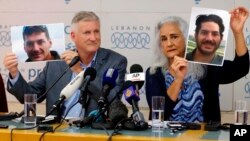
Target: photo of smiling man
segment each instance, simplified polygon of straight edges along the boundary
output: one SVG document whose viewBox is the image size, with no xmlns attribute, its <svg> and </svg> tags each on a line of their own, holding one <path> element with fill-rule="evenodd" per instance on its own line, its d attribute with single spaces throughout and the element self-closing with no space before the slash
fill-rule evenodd
<svg viewBox="0 0 250 141">
<path fill-rule="evenodd" d="M 18 60 L 20 60 L 20 62 L 28 62 L 43 61 L 47 61 L 56 60 L 60 59 L 60 53 L 61 53 L 65 50 L 64 41 L 64 37 L 63 28 L 62 24 L 57 24 L 53 25 L 42 25 L 22 26 L 12 28 L 13 34 L 19 29 L 20 32 L 22 28 L 22 30 L 23 50 L 22 51 L 20 45 L 20 40 L 15 40 L 14 36 L 13 41 L 14 44 L 12 45 L 13 51 L 18 56 Z M 53 42 L 49 32 L 48 27 L 52 27 L 57 27 L 52 30 L 55 30 L 50 32 L 53 36 Z M 56 33 L 52 33 L 56 31 L 58 31 Z M 61 35 L 57 34 L 59 33 L 63 34 Z"/>
<path fill-rule="evenodd" d="M 188 37 L 186 55 L 186 59 L 190 61 L 193 61 L 198 63 L 221 66 L 223 63 L 226 47 L 226 39 L 228 39 L 223 37 L 229 33 L 225 29 L 229 30 L 229 20 L 225 21 L 221 18 L 218 14 L 215 14 L 216 12 L 222 14 L 225 12 L 223 11 L 210 10 L 212 12 L 210 13 L 209 13 L 209 9 L 204 9 L 206 10 L 199 10 L 203 12 L 205 12 L 204 11 L 208 13 L 202 13 L 197 15 L 195 21 L 195 25 L 194 34 L 190 33 Z M 228 15 L 228 12 L 224 14 L 228 16 L 223 17 L 224 19 L 229 19 L 229 14 Z M 197 10 L 195 9 L 195 13 L 197 13 Z"/>
</svg>

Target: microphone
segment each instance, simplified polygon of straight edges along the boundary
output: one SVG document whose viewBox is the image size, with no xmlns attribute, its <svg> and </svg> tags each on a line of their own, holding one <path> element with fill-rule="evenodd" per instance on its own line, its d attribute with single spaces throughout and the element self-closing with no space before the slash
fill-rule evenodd
<svg viewBox="0 0 250 141">
<path fill-rule="evenodd" d="M 133 115 L 133 119 L 136 121 L 145 121 L 144 118 L 144 117 L 140 111 L 139 112 L 138 101 L 140 100 L 139 93 L 139 89 L 143 86 L 145 79 L 145 74 L 143 73 L 143 69 L 141 65 L 137 64 L 133 64 L 130 68 L 130 74 L 132 74 L 132 78 L 130 79 L 134 84 L 134 86 L 136 86 L 129 89 L 133 92 L 132 95 L 128 99 L 128 103 L 129 101 L 131 105 L 132 103 Z"/>
<path fill-rule="evenodd" d="M 131 105 L 132 105 L 133 115 L 137 112 L 139 111 L 138 104 L 138 102 L 140 99 L 138 91 L 136 90 L 136 86 L 132 83 L 134 82 L 129 81 L 125 81 L 129 84 L 126 84 L 130 86 L 129 87 L 123 91 L 123 94 L 127 102 Z M 144 120 L 144 118 L 141 119 Z"/>
<path fill-rule="evenodd" d="M 138 102 L 140 100 L 139 93 L 139 89 L 143 86 L 145 78 L 145 74 L 143 73 L 143 69 L 140 64 L 135 64 L 130 67 L 130 73 L 131 79 L 128 74 L 127 80 L 129 80 L 131 81 L 130 86 L 129 88 L 123 91 L 124 96 L 127 102 L 131 104 L 132 106 L 133 114 L 132 112 L 132 117 L 135 125 L 139 125 L 137 126 L 140 127 L 140 129 L 147 129 L 148 127 L 146 122 L 145 121 L 143 114 L 139 111 Z"/>
<path fill-rule="evenodd" d="M 75 56 L 68 65 L 69 67 L 70 68 L 76 64 L 80 59 L 80 57 L 79 56 Z"/>
<path fill-rule="evenodd" d="M 91 67 L 88 67 L 85 72 L 84 75 L 84 79 L 85 77 L 83 84 L 82 82 L 82 87 L 79 89 L 83 92 L 86 91 L 86 87 L 88 86 L 89 82 L 94 80 L 96 77 L 96 73 L 97 73 L 95 69 Z"/>
<path fill-rule="evenodd" d="M 133 82 L 134 82 L 134 83 L 139 90 L 143 85 L 145 80 L 145 73 L 143 73 L 143 69 L 141 65 L 137 64 L 133 64 L 130 68 L 130 74 L 127 74 L 125 79 L 126 81 L 129 80 Z"/>
<path fill-rule="evenodd" d="M 63 77 L 61 76 L 65 76 L 64 75 L 68 70 L 69 69 L 77 63 L 80 59 L 80 57 L 79 56 L 75 56 L 72 60 L 68 65 L 68 66 L 56 81 L 54 81 L 54 83 L 43 93 L 45 94 L 43 94 L 36 100 L 39 101 L 54 87 L 54 85 Z"/>
<path fill-rule="evenodd" d="M 74 94 L 76 90 L 80 88 L 80 86 L 85 85 L 83 84 L 88 83 L 93 80 L 94 80 L 96 76 L 96 72 L 94 68 L 90 67 L 88 69 L 87 67 L 85 71 L 82 71 L 65 87 L 62 90 L 60 94 L 60 98 L 64 98 L 65 100 L 69 98 Z"/>
<path fill-rule="evenodd" d="M 79 102 L 82 104 L 82 110 L 84 110 L 86 102 L 85 101 L 87 97 L 86 93 L 88 90 L 87 91 L 87 86 L 88 86 L 90 81 L 93 81 L 96 77 L 96 70 L 94 68 L 90 67 L 88 68 L 87 68 L 84 74 L 84 78 L 85 78 L 80 88 L 81 93 L 80 97 L 78 101 Z M 92 114 L 91 116 L 84 118 L 83 119 L 74 121 L 73 124 L 76 124 L 77 127 L 81 127 L 81 128 L 86 125 L 91 123 L 93 121 L 94 117 Z"/>
<path fill-rule="evenodd" d="M 74 94 L 76 90 L 80 88 L 81 85 L 85 85 L 85 83 L 89 83 L 90 80 L 94 80 L 96 76 L 96 70 L 90 67 L 88 68 L 84 71 L 82 71 L 72 80 L 71 81 L 67 86 L 63 88 L 60 94 L 60 97 L 58 101 L 54 104 L 52 109 L 51 110 L 48 115 L 50 115 L 57 107 L 61 105 L 63 101 L 69 98 Z"/>
<path fill-rule="evenodd" d="M 103 86 L 102 90 L 102 94 L 99 99 L 98 101 L 98 105 L 100 108 L 104 108 L 103 107 L 107 101 L 107 97 L 111 90 L 112 89 L 114 88 L 116 84 L 116 80 L 118 76 L 118 71 L 116 69 L 110 68 L 107 70 L 106 70 L 103 76 L 103 80 L 102 84 Z"/>
<path fill-rule="evenodd" d="M 126 106 L 127 105 L 124 105 L 120 99 L 115 101 L 114 101 L 117 97 L 119 93 L 123 93 L 121 92 L 126 89 L 130 86 L 132 82 L 128 83 L 127 81 L 124 83 L 123 83 L 122 87 L 118 93 L 118 94 L 114 96 L 110 102 L 111 103 L 107 103 L 107 107 L 109 107 L 108 111 L 109 119 L 112 121 L 110 122 L 102 123 L 102 126 L 104 126 L 108 128 L 113 128 L 113 126 L 117 124 L 120 121 L 129 117 L 126 115 L 128 114 L 128 110 Z M 89 116 L 84 119 L 83 123 L 86 123 L 79 127 L 81 127 L 87 123 L 92 123 L 92 128 L 98 129 L 102 129 L 100 127 L 100 121 L 104 119 L 98 117 L 101 116 L 101 112 L 106 112 L 103 110 L 100 112 L 99 110 L 98 113 L 95 115 Z M 92 121 L 97 121 L 97 123 L 94 122 Z"/>
<path fill-rule="evenodd" d="M 84 71 L 82 71 L 72 80 L 71 81 L 71 82 L 63 88 L 60 94 L 60 96 L 58 100 L 56 102 L 52 107 L 52 108 L 48 114 L 49 115 L 59 106 L 63 103 L 62 102 L 72 96 L 77 89 L 79 88 L 83 81 L 84 76 L 82 75 L 84 75 Z"/>
<path fill-rule="evenodd" d="M 140 100 L 139 93 L 135 85 L 130 81 L 125 81 L 129 84 L 126 85 L 130 85 L 127 89 L 123 91 L 123 94 L 127 102 L 131 104 L 133 112 L 131 116 L 132 116 L 132 120 L 131 121 L 127 121 L 124 123 L 124 127 L 127 129 L 132 130 L 144 130 L 148 129 L 148 125 L 144 118 L 143 114 L 139 111 L 138 102 Z"/>
<path fill-rule="evenodd" d="M 79 56 L 75 56 L 68 65 L 68 66 L 63 72 L 60 76 L 60 77 L 57 78 L 54 82 L 53 84 L 52 82 L 52 84 L 41 96 L 37 98 L 37 102 L 40 102 L 38 101 L 42 100 L 43 97 L 46 96 L 46 95 L 54 86 L 65 74 L 69 69 L 77 63 L 80 59 L 80 57 Z M 18 115 L 18 117 L 20 117 L 24 115 L 24 110 L 22 110 Z"/>
</svg>

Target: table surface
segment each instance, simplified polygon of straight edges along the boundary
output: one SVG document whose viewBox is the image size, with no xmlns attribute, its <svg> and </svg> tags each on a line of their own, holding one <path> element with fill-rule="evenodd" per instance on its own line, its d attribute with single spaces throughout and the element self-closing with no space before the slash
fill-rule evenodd
<svg viewBox="0 0 250 141">
<path fill-rule="evenodd" d="M 152 141 L 156 140 L 167 141 L 229 141 L 229 131 L 223 131 L 225 130 L 217 131 L 203 131 L 203 125 L 201 130 L 191 130 L 177 131 L 176 133 L 172 133 L 169 129 L 165 129 L 160 132 L 154 132 L 150 129 L 140 131 L 122 130 L 118 132 L 122 134 L 113 136 L 112 139 L 114 141 Z M 81 128 L 74 126 L 69 126 L 66 122 L 62 126 L 53 133 L 46 133 L 43 139 L 49 141 L 67 141 L 72 140 L 76 141 L 89 140 L 93 139 L 96 141 L 107 141 L 111 133 L 112 135 L 113 130 L 109 130 L 105 131 L 106 130 L 91 129 L 91 127 L 85 127 Z M 42 134 L 42 133 L 36 131 L 36 129 L 31 129 L 29 130 L 13 130 L 12 141 L 25 141 L 23 140 L 32 141 L 38 141 Z M 16 120 L 12 121 L 0 121 L 0 124 L 10 125 L 8 129 L 0 129 L 0 133 L 1 141 L 11 141 L 11 128 L 23 128 L 25 125 Z"/>
</svg>

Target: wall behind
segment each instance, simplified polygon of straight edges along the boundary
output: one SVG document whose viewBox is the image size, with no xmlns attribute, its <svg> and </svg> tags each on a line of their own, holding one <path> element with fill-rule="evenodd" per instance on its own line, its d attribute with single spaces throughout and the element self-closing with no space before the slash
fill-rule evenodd
<svg viewBox="0 0 250 141">
<path fill-rule="evenodd" d="M 195 6 L 209 8 L 225 10 L 230 10 L 239 5 L 245 5 L 250 11 L 250 4 L 249 0 L 176 0 L 101 0 L 33 0 L 27 0 L 23 1 L 15 0 L 0 0 L 0 61 L 0 71 L 6 83 L 8 76 L 8 72 L 4 67 L 2 63 L 3 57 L 7 52 L 11 52 L 10 27 L 16 25 L 22 25 L 56 23 L 65 23 L 64 33 L 65 32 L 66 49 L 74 48 L 74 45 L 70 39 L 69 35 L 70 29 L 70 23 L 73 16 L 76 12 L 83 10 L 90 10 L 95 12 L 100 16 L 101 20 L 102 47 L 111 49 L 124 55 L 128 58 L 128 72 L 131 65 L 137 63 L 143 65 L 144 71 L 153 63 L 153 50 L 155 38 L 155 26 L 158 20 L 165 16 L 174 15 L 181 16 L 189 22 L 191 8 Z M 221 110 L 232 110 L 233 101 L 236 99 L 245 99 L 250 103 L 250 83 L 249 81 L 250 77 L 249 75 L 232 84 L 220 86 Z M 26 63 L 19 64 L 20 71 L 26 80 L 30 81 L 34 79 L 42 69 L 45 64 L 44 62 L 40 63 Z M 226 59 L 233 59 L 234 55 L 234 44 L 231 30 L 230 32 L 228 42 L 228 48 L 226 51 Z M 248 47 L 250 47 L 250 20 L 248 19 L 245 29 L 245 34 Z M 144 90 L 142 88 L 141 93 L 141 97 L 140 106 L 147 107 Z M 11 94 L 7 94 L 8 101 L 17 101 Z"/>
</svg>

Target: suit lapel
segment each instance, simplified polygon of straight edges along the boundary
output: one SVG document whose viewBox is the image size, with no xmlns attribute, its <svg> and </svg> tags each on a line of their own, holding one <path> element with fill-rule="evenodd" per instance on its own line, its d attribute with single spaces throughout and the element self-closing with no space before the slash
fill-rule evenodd
<svg viewBox="0 0 250 141">
<path fill-rule="evenodd" d="M 101 66 L 105 63 L 105 59 L 107 55 L 106 51 L 104 49 L 100 48 L 99 48 L 97 52 L 96 60 L 94 66 L 93 67 L 97 70 L 101 69 Z"/>
</svg>

